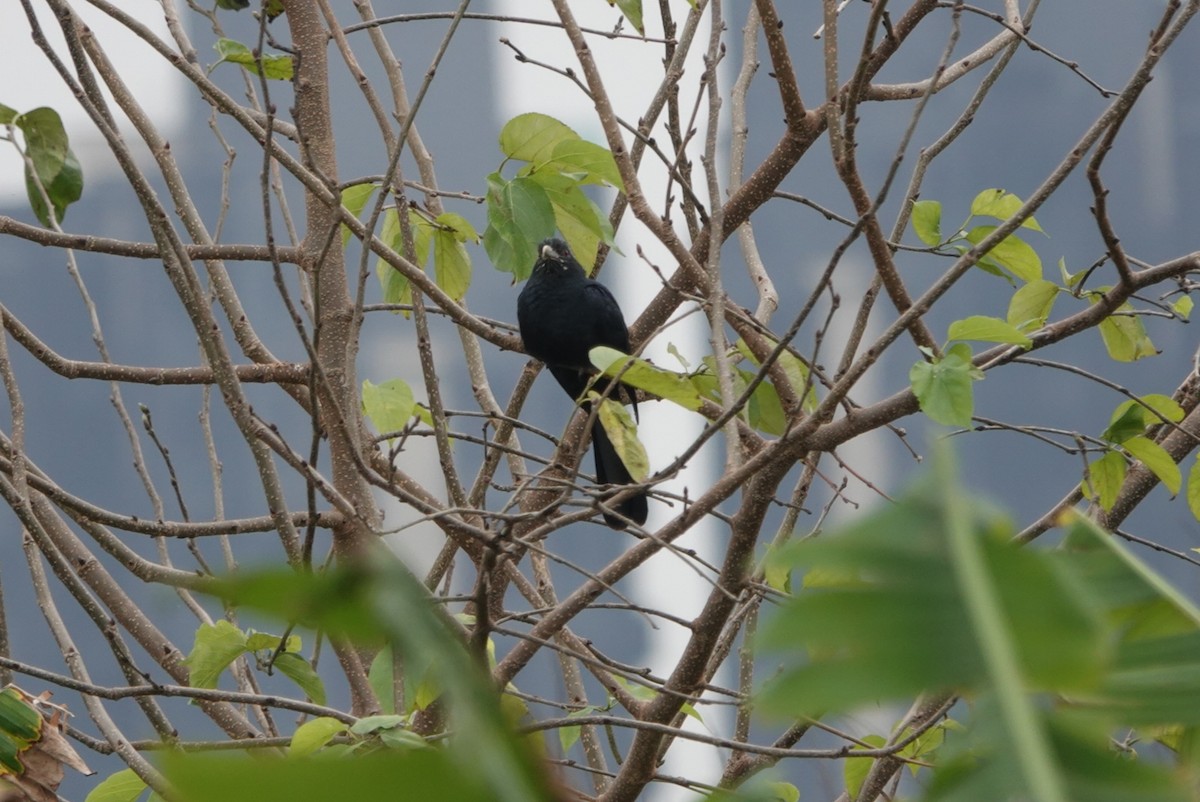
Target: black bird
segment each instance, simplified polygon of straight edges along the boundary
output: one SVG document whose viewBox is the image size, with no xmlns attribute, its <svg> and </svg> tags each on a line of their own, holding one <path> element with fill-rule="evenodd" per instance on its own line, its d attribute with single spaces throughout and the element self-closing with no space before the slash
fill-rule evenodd
<svg viewBox="0 0 1200 802">
<path fill-rule="evenodd" d="M 518 297 L 517 309 L 520 332 L 528 353 L 546 364 L 553 376 L 573 400 L 578 400 L 596 371 L 589 360 L 589 349 L 602 345 L 630 353 L 629 333 L 624 318 L 615 298 L 605 286 L 588 277 L 563 240 L 547 239 L 541 243 L 532 273 Z M 592 434 L 596 476 L 600 484 L 630 485 L 633 480 L 597 417 L 592 427 Z M 640 525 L 646 522 L 648 511 L 647 497 L 644 492 L 623 500 L 616 508 L 624 516 Z M 617 530 L 625 527 L 625 522 L 616 516 L 605 513 L 605 521 Z M 636 415 L 636 402 L 631 391 L 630 399 Z M 594 388 L 599 392 L 605 391 L 602 384 Z M 585 412 L 591 406 L 583 401 Z"/>
</svg>

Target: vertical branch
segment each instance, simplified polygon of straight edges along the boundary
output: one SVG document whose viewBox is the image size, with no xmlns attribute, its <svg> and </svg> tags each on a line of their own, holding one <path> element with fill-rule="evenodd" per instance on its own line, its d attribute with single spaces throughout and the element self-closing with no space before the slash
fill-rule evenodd
<svg viewBox="0 0 1200 802">
<path fill-rule="evenodd" d="M 359 332 L 347 286 L 345 262 L 341 248 L 335 246 L 339 221 L 338 209 L 311 192 L 305 194 L 306 231 L 300 247 L 302 264 L 308 274 L 317 315 L 314 336 L 318 361 L 323 378 L 321 403 L 331 405 L 340 413 L 341 425 L 335 425 L 329 409 L 324 416 L 329 444 L 332 485 L 351 503 L 367 525 L 373 529 L 379 516 L 367 485 L 359 471 L 359 444 L 366 441 L 358 400 L 355 363 Z M 317 3 L 313 0 L 289 0 L 285 5 L 289 29 L 298 55 L 295 76 L 295 117 L 304 163 L 321 177 L 331 192 L 336 189 L 338 172 L 329 101 L 328 38 Z M 352 518 L 347 518 L 334 528 L 334 549 L 343 559 L 362 554 L 367 546 L 368 529 Z"/>
</svg>

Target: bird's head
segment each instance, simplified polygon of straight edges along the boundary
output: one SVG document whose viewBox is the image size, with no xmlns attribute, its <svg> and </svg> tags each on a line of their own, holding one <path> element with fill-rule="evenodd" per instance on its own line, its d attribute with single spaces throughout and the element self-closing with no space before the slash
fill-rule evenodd
<svg viewBox="0 0 1200 802">
<path fill-rule="evenodd" d="M 577 263 L 565 241 L 557 238 L 551 238 L 541 241 L 538 252 L 538 258 L 535 268 L 540 266 L 563 271 L 567 270 L 573 265 Z"/>
</svg>

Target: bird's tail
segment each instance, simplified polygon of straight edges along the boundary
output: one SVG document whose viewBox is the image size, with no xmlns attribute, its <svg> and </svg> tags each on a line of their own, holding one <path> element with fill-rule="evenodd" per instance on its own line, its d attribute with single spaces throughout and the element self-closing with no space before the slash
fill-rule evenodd
<svg viewBox="0 0 1200 802">
<path fill-rule="evenodd" d="M 600 484 L 626 485 L 634 482 L 603 427 L 600 421 L 595 419 L 592 429 L 596 478 Z M 621 515 L 641 526 L 646 522 L 648 514 L 648 502 L 646 492 L 642 491 L 620 502 L 614 507 Z M 621 518 L 605 512 L 604 517 L 608 525 L 616 529 L 624 529 L 627 524 Z"/>
</svg>

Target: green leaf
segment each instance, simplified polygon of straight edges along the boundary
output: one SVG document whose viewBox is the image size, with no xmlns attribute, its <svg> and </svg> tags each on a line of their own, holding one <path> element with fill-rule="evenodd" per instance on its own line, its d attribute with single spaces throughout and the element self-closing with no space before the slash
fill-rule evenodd
<svg viewBox="0 0 1200 802">
<path fill-rule="evenodd" d="M 189 666 L 190 672 L 189 676 L 191 686 L 199 688 L 216 688 L 220 674 L 237 658 L 247 651 L 246 635 L 227 620 L 222 619 L 213 624 L 202 624 L 197 630 L 193 649 L 184 662 Z"/>
<path fill-rule="evenodd" d="M 801 398 L 801 408 L 806 412 L 811 413 L 815 411 L 819 402 L 810 380 L 808 366 L 791 352 L 786 349 L 780 352 L 776 363 L 781 367 L 793 392 Z M 739 352 L 758 368 L 762 365 L 743 338 L 739 338 L 735 345 Z M 776 341 L 769 337 L 763 337 L 774 347 L 778 345 Z"/>
<path fill-rule="evenodd" d="M 53 207 L 53 220 L 62 222 L 67 207 L 82 196 L 83 180 L 81 167 L 70 148 L 66 131 L 57 112 L 46 106 L 13 117 L 12 123 L 18 127 L 24 135 L 26 152 L 32 164 L 32 171 L 27 164 L 25 172 L 27 194 L 32 208 L 40 222 L 46 226 L 51 226 L 51 215 L 43 197 L 42 189 Z"/>
<path fill-rule="evenodd" d="M 1091 462 L 1088 467 L 1087 485 L 1088 495 L 1095 498 L 1102 508 L 1106 511 L 1111 510 L 1124 479 L 1127 471 L 1127 465 L 1123 456 L 1119 452 L 1111 451 Z"/>
<path fill-rule="evenodd" d="M 561 749 L 563 754 L 566 755 L 581 736 L 581 727 L 577 725 L 558 728 L 558 735 Z M 592 706 L 586 706 L 580 709 L 570 712 L 567 717 L 574 718 L 589 716 L 595 712 L 596 708 Z"/>
<path fill-rule="evenodd" d="M 9 735 L 23 746 L 40 739 L 44 719 L 32 705 L 30 705 L 14 688 L 5 688 L 0 694 L 0 732 Z"/>
<path fill-rule="evenodd" d="M 341 205 L 356 218 L 360 216 L 367 202 L 379 185 L 373 182 L 366 182 L 347 186 L 341 193 Z M 342 239 L 343 247 L 347 244 L 352 235 L 351 229 L 343 224 L 342 229 Z"/>
<path fill-rule="evenodd" d="M 459 242 L 479 242 L 480 236 L 472 224 L 464 216 L 451 212 L 444 212 L 435 218 L 436 225 L 450 230 Z M 414 211 L 413 215 L 419 217 Z"/>
<path fill-rule="evenodd" d="M 1200 454 L 1199 453 L 1189 472 L 1186 495 L 1189 509 L 1195 518 L 1200 522 Z"/>
<path fill-rule="evenodd" d="M 922 242 L 930 246 L 937 246 L 943 241 L 940 229 L 941 211 L 941 206 L 940 202 L 929 200 L 923 200 L 914 202 L 912 210 L 912 224 L 914 231 Z"/>
<path fill-rule="evenodd" d="M 132 769 L 123 769 L 107 777 L 93 788 L 86 797 L 84 802 L 135 802 L 147 788 L 146 784 Z"/>
<path fill-rule="evenodd" d="M 779 559 L 779 547 L 773 542 L 768 548 L 762 562 L 764 580 L 769 587 L 782 593 L 790 593 L 791 579 L 791 566 L 789 561 Z"/>
<path fill-rule="evenodd" d="M 423 800 L 477 800 L 491 802 L 542 802 L 549 799 L 545 780 L 522 738 L 517 737 L 502 715 L 490 677 L 466 647 L 460 628 L 431 598 L 428 590 L 399 560 L 380 545 L 370 543 L 371 552 L 348 566 L 332 568 L 319 575 L 287 570 L 251 574 L 244 571 L 231 580 L 214 583 L 214 590 L 235 606 L 253 606 L 304 626 L 322 629 L 332 635 L 377 642 L 383 636 L 407 662 L 421 657 L 435 667 L 445 693 L 449 716 L 455 723 L 455 735 L 445 749 L 388 751 L 390 760 L 368 764 L 366 756 L 347 762 L 349 771 L 343 775 L 337 761 L 290 761 L 277 779 L 269 761 L 229 762 L 238 772 L 221 770 L 220 784 L 193 793 L 179 781 L 179 796 L 193 802 L 210 799 L 231 802 L 254 795 L 255 802 L 309 798 L 373 799 L 381 788 L 403 788 L 406 796 Z M 220 764 L 209 763 L 189 775 L 194 781 L 214 773 Z M 434 763 L 411 759 L 426 752 L 435 754 Z M 314 765 L 312 774 L 296 771 L 299 765 Z M 167 766 L 168 780 L 180 780 Z"/>
<path fill-rule="evenodd" d="M 1042 265 L 1039 257 L 1032 247 L 1011 233 L 985 253 L 1018 278 L 1028 283 L 1042 278 Z M 997 226 L 976 226 L 966 233 L 966 239 L 976 246 L 995 230 Z"/>
<path fill-rule="evenodd" d="M 19 115 L 16 110 L 1 103 L 0 104 L 0 125 L 9 125 L 14 124 L 14 122 Z"/>
<path fill-rule="evenodd" d="M 642 16 L 642 0 L 609 0 L 610 6 L 614 4 L 619 8 L 632 27 L 641 35 L 645 37 L 645 33 Z"/>
<path fill-rule="evenodd" d="M 606 184 L 623 191 L 623 184 L 614 158 L 610 150 L 600 145 L 580 139 L 563 139 L 554 146 L 549 161 L 534 165 L 537 172 L 549 170 L 578 177 L 579 182 L 586 184 Z"/>
<path fill-rule="evenodd" d="M 1032 345 L 1032 340 L 1011 324 L 997 318 L 982 316 L 973 316 L 951 323 L 948 332 L 948 340 L 968 340 L 1004 343 L 1020 345 L 1027 348 Z"/>
<path fill-rule="evenodd" d="M 276 657 L 274 667 L 298 685 L 311 701 L 320 705 L 324 705 L 326 700 L 325 690 L 321 678 L 317 675 L 310 662 L 300 655 L 293 652 L 283 652 Z"/>
<path fill-rule="evenodd" d="M 380 704 L 384 714 L 395 714 L 394 661 L 391 649 L 385 646 L 377 652 L 371 663 L 368 674 L 368 681 L 372 690 Z"/>
<path fill-rule="evenodd" d="M 1110 357 L 1118 362 L 1131 362 L 1146 357 L 1155 356 L 1159 353 L 1148 336 L 1140 317 L 1114 314 L 1099 322 L 1099 330 Z M 1129 311 L 1133 308 L 1126 302 L 1116 311 Z"/>
<path fill-rule="evenodd" d="M 1064 285 L 1069 288 L 1073 288 L 1087 275 L 1089 271 L 1085 269 L 1072 274 L 1068 272 L 1065 260 L 1065 258 L 1060 258 L 1058 264 Z"/>
<path fill-rule="evenodd" d="M 871 757 L 853 757 L 854 752 L 864 748 L 856 745 L 850 752 L 843 764 L 843 777 L 846 792 L 851 799 L 857 799 L 860 789 L 876 759 Z M 858 739 L 875 749 L 886 745 L 887 739 L 881 735 L 869 734 Z"/>
<path fill-rule="evenodd" d="M 289 757 L 303 757 L 313 753 L 325 746 L 337 735 L 345 733 L 348 729 L 346 723 L 331 717 L 317 717 L 299 726 L 293 735 L 288 750 Z"/>
<path fill-rule="evenodd" d="M 553 158 L 554 150 L 562 142 L 581 138 L 575 131 L 555 118 L 539 113 L 525 113 L 510 119 L 501 130 L 499 137 L 500 148 L 506 157 L 537 164 L 546 162 Z"/>
<path fill-rule="evenodd" d="M 1101 436 L 1110 442 L 1120 444 L 1132 437 L 1144 434 L 1148 429 L 1165 421 L 1178 422 L 1183 419 L 1186 411 L 1171 397 L 1160 394 L 1149 394 L 1137 400 L 1128 400 L 1118 405 L 1110 419 L 1110 423 Z"/>
<path fill-rule="evenodd" d="M 1182 485 L 1182 475 L 1179 467 L 1163 448 L 1148 438 L 1138 436 L 1126 440 L 1121 443 L 1122 447 L 1143 463 L 1168 489 L 1172 496 L 1177 495 Z"/>
<path fill-rule="evenodd" d="M 378 715 L 366 716 L 359 719 L 349 728 L 349 732 L 358 736 L 374 735 L 382 730 L 405 726 L 407 720 L 407 716 L 394 715 Z"/>
<path fill-rule="evenodd" d="M 1007 323 L 1024 331 L 1032 331 L 1040 328 L 1046 323 L 1059 291 L 1058 286 L 1043 279 L 1037 279 L 1026 284 L 1017 290 L 1010 301 L 1006 317 Z"/>
<path fill-rule="evenodd" d="M 68 136 L 57 111 L 48 107 L 40 107 L 14 117 L 13 123 L 21 130 L 25 140 L 25 150 L 33 164 L 34 170 L 41 181 L 48 185 L 62 168 L 69 150 Z"/>
<path fill-rule="evenodd" d="M 1024 203 L 1020 198 L 1001 189 L 987 189 L 977 195 L 971 206 L 971 215 L 988 216 L 1002 220 L 1006 220 L 1013 216 Z M 1031 215 L 1020 226 L 1044 233 L 1041 227 Z"/>
<path fill-rule="evenodd" d="M 621 376 L 621 382 L 675 403 L 691 411 L 697 411 L 703 404 L 702 398 L 686 376 L 659 368 L 640 358 L 634 358 L 608 346 L 596 346 L 589 351 L 589 358 L 592 364 L 605 375 L 610 377 Z M 625 365 L 631 362 L 630 366 L 625 370 Z"/>
<path fill-rule="evenodd" d="M 226 38 L 221 38 L 213 45 L 221 59 L 216 63 L 228 62 L 238 64 L 254 75 L 259 75 L 259 64 L 250 48 L 238 41 Z M 263 54 L 261 57 L 262 75 L 271 80 L 291 81 L 293 77 L 293 56 L 276 54 Z"/>
<path fill-rule="evenodd" d="M 216 7 L 225 10 L 243 10 L 249 6 L 249 0 L 216 0 Z"/>
<path fill-rule="evenodd" d="M 434 270 L 436 283 L 454 300 L 459 302 L 465 295 L 471 280 L 471 260 L 466 248 L 456 232 L 436 227 L 433 232 Z"/>
<path fill-rule="evenodd" d="M 400 431 L 409 423 L 417 407 L 410 385 L 402 379 L 392 379 L 377 385 L 365 379 L 362 385 L 362 402 L 364 412 L 380 434 Z"/>
<path fill-rule="evenodd" d="M 947 350 L 940 360 L 918 362 L 911 368 L 909 376 L 912 388 L 919 401 L 921 409 L 935 422 L 950 426 L 970 427 L 973 410 L 973 382 L 983 377 L 982 372 L 971 363 L 971 348 L 965 343 L 958 343 Z"/>
<path fill-rule="evenodd" d="M 611 245 L 614 241 L 614 234 L 608 219 L 588 196 L 582 190 L 578 181 L 568 176 L 551 173 L 539 172 L 530 177 L 544 188 L 553 208 L 556 225 L 586 272 L 590 274 L 594 268 L 598 244 L 602 242 Z"/>
<path fill-rule="evenodd" d="M 639 482 L 644 481 L 649 476 L 649 460 L 644 447 L 637 436 L 637 426 L 630 414 L 623 405 L 611 399 L 606 398 L 601 401 L 598 411 L 598 417 L 615 450 L 628 471 L 632 479 Z M 598 400 L 602 397 L 597 393 L 589 391 L 589 397 Z"/>
<path fill-rule="evenodd" d="M 755 708 L 780 715 L 829 714 L 943 689 L 972 694 L 991 691 L 998 682 L 989 648 L 1007 650 L 1017 666 L 1021 683 L 1029 689 L 1081 690 L 1096 687 L 1100 679 L 1107 642 L 1099 615 L 1084 581 L 1062 581 L 1071 564 L 1066 555 L 1016 547 L 1011 541 L 1015 528 L 958 485 L 951 471 L 944 469 L 903 494 L 897 503 L 865 516 L 846 529 L 789 545 L 780 556 L 791 560 L 793 570 L 819 571 L 828 575 L 852 574 L 857 581 L 804 587 L 761 623 L 759 647 L 784 656 L 785 671 L 766 685 Z M 980 606 L 998 618 L 1008 644 L 984 642 L 996 634 L 981 632 L 976 616 Z M 953 538 L 969 539 L 974 556 L 966 559 L 951 543 Z M 937 649 L 917 648 L 915 644 L 937 643 Z"/>
<path fill-rule="evenodd" d="M 536 181 L 529 177 L 519 177 L 507 182 L 498 172 L 488 175 L 488 225 L 483 237 L 484 248 L 496 269 L 513 274 L 515 281 L 522 281 L 528 277 L 537 258 L 537 247 L 541 241 L 554 235 L 556 229 L 555 212 L 545 189 Z"/>
<path fill-rule="evenodd" d="M 767 381 L 762 381 L 755 388 L 747 406 L 748 419 L 752 427 L 773 436 L 782 436 L 787 430 L 788 422 L 781 400 L 774 385 Z M 739 393 L 753 379 L 754 373 L 738 369 L 742 384 L 738 388 Z"/>
</svg>

